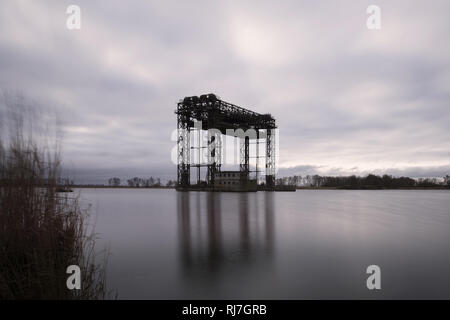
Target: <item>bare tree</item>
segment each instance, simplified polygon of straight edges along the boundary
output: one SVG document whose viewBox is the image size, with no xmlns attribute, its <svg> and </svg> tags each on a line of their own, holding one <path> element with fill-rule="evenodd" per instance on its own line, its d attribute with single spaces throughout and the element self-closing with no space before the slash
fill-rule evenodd
<svg viewBox="0 0 450 320">
<path fill-rule="evenodd" d="M 112 177 L 114 178 L 110 178 L 108 181 L 109 186 L 116 187 L 120 186 L 121 182 L 120 178 L 116 177 Z"/>
</svg>

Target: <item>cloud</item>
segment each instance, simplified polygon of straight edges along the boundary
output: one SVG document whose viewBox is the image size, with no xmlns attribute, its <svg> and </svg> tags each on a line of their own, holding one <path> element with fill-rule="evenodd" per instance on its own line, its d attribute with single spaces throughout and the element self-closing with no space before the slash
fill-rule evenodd
<svg viewBox="0 0 450 320">
<path fill-rule="evenodd" d="M 450 6 L 449 1 L 377 1 L 382 10 L 382 27 L 379 32 L 366 29 L 366 9 L 370 1 L 228 1 L 199 1 L 191 2 L 167 1 L 78 1 L 82 16 L 82 29 L 70 32 L 65 26 L 67 1 L 38 1 L 5 0 L 0 14 L 0 88 L 22 92 L 42 105 L 58 106 L 64 133 L 64 163 L 75 171 L 110 170 L 171 173 L 170 153 L 175 143 L 169 138 L 176 125 L 174 111 L 177 101 L 184 96 L 215 92 L 225 100 L 262 113 L 269 112 L 276 118 L 280 129 L 280 164 L 282 168 L 305 166 L 310 170 L 336 168 L 335 172 L 351 172 L 356 166 L 359 172 L 379 171 L 418 172 L 440 173 L 449 165 L 450 137 L 448 102 L 450 98 L 450 44 L 447 40 L 450 21 L 447 16 Z"/>
</svg>

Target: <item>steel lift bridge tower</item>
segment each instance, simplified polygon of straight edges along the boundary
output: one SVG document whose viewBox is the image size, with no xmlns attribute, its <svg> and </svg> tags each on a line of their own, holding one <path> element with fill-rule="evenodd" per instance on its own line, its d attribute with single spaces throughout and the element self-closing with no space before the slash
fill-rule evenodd
<svg viewBox="0 0 450 320">
<path fill-rule="evenodd" d="M 275 132 L 276 126 L 275 119 L 269 114 L 260 114 L 221 100 L 215 94 L 206 94 L 199 96 L 186 97 L 178 102 L 176 111 L 177 119 L 177 190 L 215 190 L 214 178 L 217 173 L 221 172 L 222 150 L 221 135 L 227 135 L 227 129 L 237 130 L 241 129 L 245 132 L 249 129 L 256 131 L 256 137 L 247 136 L 239 137 L 240 143 L 240 173 L 241 179 L 249 179 L 250 167 L 249 159 L 251 138 L 256 140 L 256 180 L 258 181 L 259 146 L 260 138 L 265 138 L 266 142 L 265 159 L 265 190 L 273 191 L 275 187 Z M 194 127 L 195 121 L 201 122 L 202 130 L 208 130 L 207 154 L 208 160 L 207 164 L 196 163 L 191 163 L 191 150 L 195 148 L 190 145 L 191 131 Z M 191 186 L 190 179 L 190 173 L 191 167 L 197 168 L 198 178 L 197 186 Z M 200 187 L 200 167 L 207 167 L 206 184 Z"/>
</svg>

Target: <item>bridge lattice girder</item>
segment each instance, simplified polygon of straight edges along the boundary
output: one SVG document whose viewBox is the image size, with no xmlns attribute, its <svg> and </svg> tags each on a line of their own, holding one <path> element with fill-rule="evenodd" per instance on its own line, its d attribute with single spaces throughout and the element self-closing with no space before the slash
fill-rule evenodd
<svg viewBox="0 0 450 320">
<path fill-rule="evenodd" d="M 178 124 L 178 186 L 182 188 L 190 185 L 190 162 L 188 137 L 190 129 L 194 127 L 194 121 L 201 121 L 203 130 L 216 129 L 225 135 L 227 129 L 237 130 L 241 129 L 245 131 L 249 129 L 262 130 L 267 130 L 266 149 L 266 186 L 270 188 L 274 188 L 275 172 L 275 153 L 273 131 L 276 127 L 275 119 L 269 114 L 261 114 L 221 100 L 215 94 L 206 94 L 206 95 L 187 97 L 179 101 L 176 112 Z M 249 138 L 246 138 L 243 147 L 244 159 L 241 159 L 241 164 L 240 168 L 248 173 L 249 169 L 249 161 L 248 142 Z M 208 165 L 208 180 L 207 182 L 210 187 L 214 187 L 214 173 L 220 169 L 220 163 L 215 162 Z M 219 138 L 217 137 L 212 137 L 208 144 Z"/>
</svg>

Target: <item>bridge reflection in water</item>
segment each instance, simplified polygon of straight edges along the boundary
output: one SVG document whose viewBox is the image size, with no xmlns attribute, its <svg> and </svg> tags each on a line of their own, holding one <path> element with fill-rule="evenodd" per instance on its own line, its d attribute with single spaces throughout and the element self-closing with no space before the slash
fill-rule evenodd
<svg viewBox="0 0 450 320">
<path fill-rule="evenodd" d="M 203 192 L 179 192 L 177 196 L 178 206 L 178 228 L 180 260 L 183 274 L 191 276 L 212 276 L 235 271 L 243 272 L 250 271 L 251 267 L 257 265 L 258 270 L 272 260 L 274 245 L 274 216 L 273 193 L 225 193 Z"/>
</svg>

